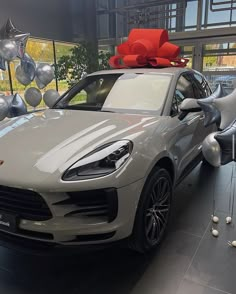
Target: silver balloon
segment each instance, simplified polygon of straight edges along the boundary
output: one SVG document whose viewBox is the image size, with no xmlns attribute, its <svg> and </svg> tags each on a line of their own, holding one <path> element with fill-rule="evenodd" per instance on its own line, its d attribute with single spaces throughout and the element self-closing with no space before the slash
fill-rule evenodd
<svg viewBox="0 0 236 294">
<path fill-rule="evenodd" d="M 15 41 L 11 40 L 1 40 L 0 43 L 0 54 L 2 58 L 8 61 L 10 61 L 16 58 L 17 56 L 18 51 L 17 50 L 17 45 Z"/>
<path fill-rule="evenodd" d="M 25 100 L 29 105 L 33 107 L 37 107 L 40 103 L 42 99 L 42 95 L 40 91 L 36 88 L 34 87 L 30 87 L 32 88 L 28 88 L 25 92 L 25 96 L 24 94 Z"/>
<path fill-rule="evenodd" d="M 26 86 L 30 84 L 31 83 L 31 79 L 29 77 L 24 71 L 21 65 L 18 65 L 16 69 L 15 75 L 17 80 L 22 84 Z"/>
<path fill-rule="evenodd" d="M 3 99 L 5 98 L 0 97 L 0 121 L 6 118 L 9 110 L 8 105 L 8 103 Z"/>
<path fill-rule="evenodd" d="M 39 89 L 42 89 L 46 87 L 46 85 L 41 82 L 37 77 L 35 77 L 35 81 Z"/>
<path fill-rule="evenodd" d="M 202 147 L 202 152 L 204 157 L 211 165 L 215 167 L 219 167 L 221 164 L 221 148 L 219 144 L 215 138 L 215 134 L 216 136 L 217 132 L 215 132 L 208 135 L 203 142 Z"/>
<path fill-rule="evenodd" d="M 31 56 L 26 53 L 25 53 L 22 59 L 21 60 L 21 66 L 23 70 L 25 75 L 26 75 L 32 82 L 35 76 L 36 69 L 36 65 L 34 61 L 31 57 Z"/>
<path fill-rule="evenodd" d="M 13 117 L 15 117 L 26 114 L 27 112 L 27 107 L 24 101 L 20 95 L 16 93 L 12 98 L 9 106 L 9 111 L 7 116 L 10 118 Z"/>
<path fill-rule="evenodd" d="M 10 19 L 8 19 L 6 23 L 0 30 L 0 39 L 4 40 L 2 39 L 12 40 L 16 42 L 17 50 L 17 57 L 22 58 L 23 58 L 25 51 L 26 44 L 28 39 L 30 35 L 29 33 L 25 33 L 19 30 L 15 27 Z"/>
<path fill-rule="evenodd" d="M 51 65 L 43 63 L 41 63 L 37 65 L 36 72 L 36 76 L 39 81 L 44 85 L 46 86 L 47 85 L 53 80 L 54 76 L 54 71 Z"/>
<path fill-rule="evenodd" d="M 43 97 L 43 99 L 45 103 L 49 108 L 53 107 L 56 102 L 60 96 L 58 92 L 56 90 L 52 89 L 46 91 Z"/>
</svg>

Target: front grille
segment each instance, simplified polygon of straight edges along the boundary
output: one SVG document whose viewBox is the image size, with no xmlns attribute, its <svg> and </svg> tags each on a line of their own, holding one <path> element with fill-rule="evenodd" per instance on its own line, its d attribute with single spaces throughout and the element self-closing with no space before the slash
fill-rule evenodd
<svg viewBox="0 0 236 294">
<path fill-rule="evenodd" d="M 22 218 L 28 220 L 41 221 L 50 219 L 52 216 L 51 212 L 47 205 L 45 201 L 38 193 L 28 190 L 21 189 L 3 186 L 0 186 L 0 211 L 4 211 L 9 213 L 13 213 Z"/>
<path fill-rule="evenodd" d="M 93 190 L 87 191 L 69 192 L 66 194 L 70 197 L 67 199 L 56 203 L 53 205 L 60 205 L 64 206 L 69 205 L 75 205 L 75 208 L 64 216 L 76 216 L 99 217 L 103 217 L 109 222 L 113 221 L 117 215 L 118 204 L 117 193 L 116 189 L 112 188 L 107 189 Z"/>
</svg>

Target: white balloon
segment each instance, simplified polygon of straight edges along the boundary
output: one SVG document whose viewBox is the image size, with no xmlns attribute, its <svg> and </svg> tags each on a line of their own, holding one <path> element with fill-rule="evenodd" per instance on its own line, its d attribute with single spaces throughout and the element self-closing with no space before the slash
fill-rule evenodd
<svg viewBox="0 0 236 294">
<path fill-rule="evenodd" d="M 226 216 L 226 224 L 230 224 L 232 222 L 232 218 L 228 216 L 227 218 Z"/>
<path fill-rule="evenodd" d="M 218 230 L 214 229 L 212 229 L 212 234 L 214 237 L 218 237 L 219 235 L 219 234 Z"/>
<path fill-rule="evenodd" d="M 231 242 L 231 245 L 234 247 L 236 247 L 236 241 L 235 240 Z"/>
<path fill-rule="evenodd" d="M 6 118 L 8 114 L 9 108 L 8 103 L 2 98 L 0 98 L 0 121 Z"/>
<path fill-rule="evenodd" d="M 217 216 L 213 216 L 212 219 L 212 220 L 214 223 L 218 223 L 219 222 L 219 218 Z"/>
<path fill-rule="evenodd" d="M 56 90 L 52 89 L 46 91 L 43 97 L 43 99 L 46 105 L 50 108 L 53 106 L 60 96 L 58 92 Z"/>
<path fill-rule="evenodd" d="M 32 88 L 28 88 L 25 92 L 24 96 L 26 101 L 29 105 L 33 107 L 37 107 L 40 103 L 42 99 L 42 96 L 41 91 L 34 87 L 30 87 Z"/>
</svg>

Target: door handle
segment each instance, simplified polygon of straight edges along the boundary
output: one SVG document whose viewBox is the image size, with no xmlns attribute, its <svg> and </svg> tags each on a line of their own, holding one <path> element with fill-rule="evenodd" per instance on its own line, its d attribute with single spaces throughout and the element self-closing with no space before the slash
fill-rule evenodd
<svg viewBox="0 0 236 294">
<path fill-rule="evenodd" d="M 200 117 L 202 116 L 199 115 L 195 116 L 187 121 L 186 122 L 187 125 L 190 125 L 196 121 L 200 119 Z"/>
</svg>

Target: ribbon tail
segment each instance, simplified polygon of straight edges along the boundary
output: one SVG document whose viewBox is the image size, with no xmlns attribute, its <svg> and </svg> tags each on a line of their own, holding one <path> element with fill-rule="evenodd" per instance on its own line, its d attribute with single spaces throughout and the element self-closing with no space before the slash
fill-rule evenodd
<svg viewBox="0 0 236 294">
<path fill-rule="evenodd" d="M 128 56 L 124 56 L 123 59 L 124 64 L 128 67 L 143 67 L 147 65 L 148 64 L 147 59 L 145 56 L 139 55 L 126 55 Z"/>
<path fill-rule="evenodd" d="M 153 67 L 168 67 L 172 66 L 170 60 L 166 58 L 161 58 L 158 57 L 154 58 L 150 58 L 148 61 L 149 64 Z"/>
<path fill-rule="evenodd" d="M 121 69 L 126 67 L 122 64 L 123 58 L 123 56 L 112 56 L 109 60 L 109 64 L 112 68 Z"/>
</svg>

